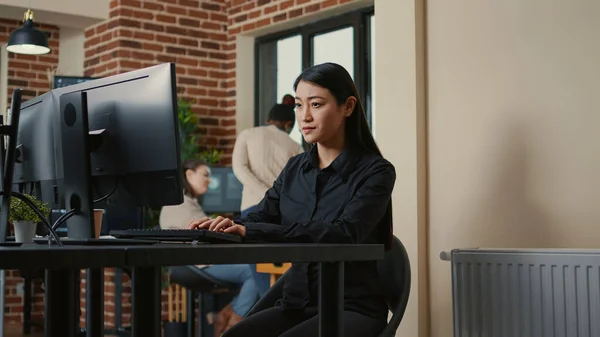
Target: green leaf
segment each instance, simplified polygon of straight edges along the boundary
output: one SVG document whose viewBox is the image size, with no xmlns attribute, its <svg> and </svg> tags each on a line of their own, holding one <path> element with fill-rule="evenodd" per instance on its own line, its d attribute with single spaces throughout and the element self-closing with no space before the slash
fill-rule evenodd
<svg viewBox="0 0 600 337">
<path fill-rule="evenodd" d="M 38 223 L 43 220 L 23 201 L 15 197 L 10 197 L 10 203 L 9 222 L 20 221 L 32 221 Z M 25 193 L 25 197 L 33 202 L 41 212 L 47 220 L 49 218 L 50 210 L 48 204 L 42 202 L 31 195 Z"/>
</svg>

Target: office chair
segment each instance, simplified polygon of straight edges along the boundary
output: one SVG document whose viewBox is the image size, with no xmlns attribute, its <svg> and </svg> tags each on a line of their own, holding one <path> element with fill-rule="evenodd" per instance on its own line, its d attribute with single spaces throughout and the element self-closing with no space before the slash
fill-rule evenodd
<svg viewBox="0 0 600 337">
<path fill-rule="evenodd" d="M 193 304 L 194 294 L 198 294 L 198 332 L 197 336 L 203 336 L 203 331 L 202 322 L 204 317 L 203 308 L 203 300 L 205 294 L 210 294 L 216 297 L 218 294 L 227 293 L 233 293 L 239 290 L 240 285 L 219 281 L 195 266 L 176 266 L 169 267 L 170 283 L 179 285 L 187 289 L 192 293 L 188 293 L 188 314 L 187 321 L 188 323 L 187 336 L 192 337 L 194 333 L 194 315 Z M 213 310 L 217 313 L 216 302 L 216 298 L 213 302 L 214 307 Z"/>
<path fill-rule="evenodd" d="M 394 236 L 392 249 L 386 252 L 383 260 L 377 261 L 377 266 L 380 277 L 378 281 L 379 288 L 383 290 L 389 309 L 393 314 L 383 331 L 377 337 L 393 337 L 404 315 L 409 297 L 411 285 L 411 270 L 409 258 L 405 248 L 399 239 Z M 276 301 L 282 297 L 284 283 L 288 272 L 286 272 L 253 307 L 246 316 L 247 317 L 266 309 L 273 307 Z"/>
</svg>

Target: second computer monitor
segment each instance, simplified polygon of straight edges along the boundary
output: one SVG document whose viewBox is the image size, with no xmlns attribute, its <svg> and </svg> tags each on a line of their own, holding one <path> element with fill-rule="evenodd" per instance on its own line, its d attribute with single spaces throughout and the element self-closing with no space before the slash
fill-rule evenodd
<svg viewBox="0 0 600 337">
<path fill-rule="evenodd" d="M 23 105 L 26 120 L 19 125 L 18 137 L 23 159 L 16 169 L 15 183 L 36 183 L 42 180 L 56 183 L 59 194 L 67 208 L 79 208 L 83 211 L 67 221 L 70 237 L 85 237 L 95 232 L 87 227 L 73 236 L 70 230 L 81 225 L 71 226 L 74 221 L 89 223 L 92 216 L 92 199 L 108 200 L 102 196 L 110 195 L 109 202 L 118 205 L 155 207 L 180 204 L 183 200 L 183 190 L 180 173 L 180 155 L 175 70 L 175 64 L 162 64 L 148 68 L 55 89 Z M 94 190 L 94 194 L 72 190 L 84 186 L 86 191 Z M 86 179 L 74 181 L 71 177 L 88 175 Z M 80 165 L 82 158 L 92 165 Z M 75 146 L 79 141 L 86 146 Z"/>
<path fill-rule="evenodd" d="M 168 63 L 52 90 L 55 100 L 60 101 L 61 96 L 78 92 L 85 92 L 87 97 L 87 112 L 90 137 L 90 152 L 91 174 L 98 194 L 109 193 L 115 185 L 119 188 L 110 198 L 121 203 L 143 206 L 157 206 L 178 204 L 182 202 L 182 187 L 179 173 L 180 159 L 175 73 L 175 65 Z M 59 166 L 57 171 L 61 172 L 65 169 Z M 61 158 L 69 154 L 60 153 Z M 65 163 L 67 157 L 60 161 Z"/>
</svg>

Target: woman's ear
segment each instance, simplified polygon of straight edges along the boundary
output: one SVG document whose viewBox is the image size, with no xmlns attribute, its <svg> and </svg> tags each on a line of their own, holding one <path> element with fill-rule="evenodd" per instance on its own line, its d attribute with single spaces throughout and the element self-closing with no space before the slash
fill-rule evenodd
<svg viewBox="0 0 600 337">
<path fill-rule="evenodd" d="M 349 117 L 353 112 L 355 108 L 357 100 L 356 97 L 352 96 L 349 96 L 344 106 L 344 111 L 345 117 Z"/>
<path fill-rule="evenodd" d="M 194 171 L 190 169 L 187 169 L 185 172 L 185 177 L 188 182 L 189 182 L 192 177 L 192 176 L 194 173 Z"/>
</svg>

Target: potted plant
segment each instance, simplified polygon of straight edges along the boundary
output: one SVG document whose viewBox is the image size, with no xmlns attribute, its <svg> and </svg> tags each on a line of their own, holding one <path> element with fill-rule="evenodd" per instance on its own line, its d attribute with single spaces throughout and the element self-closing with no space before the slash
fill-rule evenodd
<svg viewBox="0 0 600 337">
<path fill-rule="evenodd" d="M 25 202 L 15 197 L 10 197 L 10 204 L 9 221 L 13 224 L 15 235 L 15 242 L 32 243 L 34 238 L 37 226 L 42 220 L 35 211 L 28 206 Z M 45 218 L 49 217 L 50 210 L 47 204 L 42 202 L 31 195 L 25 193 L 25 197 L 31 201 L 40 211 Z"/>
</svg>

